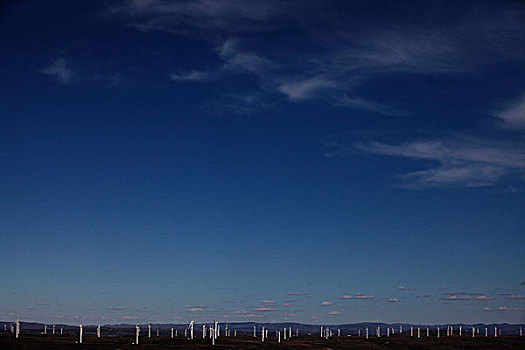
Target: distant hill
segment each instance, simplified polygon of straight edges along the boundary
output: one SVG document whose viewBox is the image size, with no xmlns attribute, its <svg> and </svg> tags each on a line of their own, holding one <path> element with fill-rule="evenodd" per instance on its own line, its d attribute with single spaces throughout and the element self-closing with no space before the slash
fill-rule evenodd
<svg viewBox="0 0 525 350">
<path fill-rule="evenodd" d="M 340 330 L 342 335 L 357 335 L 359 331 L 363 332 L 367 327 L 371 333 L 375 335 L 375 331 L 379 326 L 383 334 L 387 327 L 393 328 L 396 334 L 401 329 L 405 332 L 410 331 L 410 327 L 424 329 L 428 328 L 434 330 L 438 327 L 442 330 L 446 330 L 447 326 L 452 326 L 457 331 L 461 325 L 464 331 L 468 332 L 474 327 L 480 329 L 481 334 L 486 326 L 492 333 L 495 326 L 503 334 L 516 334 L 521 327 L 525 330 L 525 324 L 492 323 L 488 324 L 479 323 L 473 324 L 460 323 L 448 324 L 424 324 L 392 323 L 392 324 L 373 322 L 363 322 L 359 323 L 322 325 L 328 327 L 336 332 Z M 242 322 L 231 322 L 233 323 L 220 322 L 221 332 L 227 328 L 241 333 L 239 335 L 251 335 L 255 324 L 258 334 L 263 327 L 270 331 L 280 330 L 291 327 L 294 335 L 297 330 L 302 335 L 310 334 L 315 335 L 320 334 L 320 329 L 321 325 L 316 325 L 290 322 L 276 323 Z M 101 326 L 105 334 L 122 334 L 133 333 L 135 329 L 136 324 L 106 324 Z M 152 330 L 160 329 L 164 334 L 172 328 L 181 331 L 188 328 L 188 324 L 174 323 L 150 323 Z M 43 333 L 45 324 L 41 323 L 21 321 L 21 328 L 25 332 L 38 333 Z M 78 325 L 55 324 L 55 332 L 59 332 L 61 328 L 65 334 L 74 333 L 78 331 Z M 9 331 L 10 327 L 15 322 L 4 321 L 0 321 L 0 332 L 5 330 Z M 97 325 L 83 325 L 83 329 L 87 334 L 95 332 Z M 200 332 L 202 328 L 203 323 L 197 323 L 193 326 L 196 332 Z M 52 324 L 47 324 L 47 333 L 51 335 L 52 329 Z M 149 324 L 138 324 L 142 329 L 147 328 Z M 210 326 L 211 322 L 205 324 Z"/>
</svg>

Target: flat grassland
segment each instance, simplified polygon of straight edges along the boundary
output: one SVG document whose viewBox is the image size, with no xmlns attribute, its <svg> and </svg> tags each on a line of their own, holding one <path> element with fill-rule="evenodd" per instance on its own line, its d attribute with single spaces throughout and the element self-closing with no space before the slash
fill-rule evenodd
<svg viewBox="0 0 525 350">
<path fill-rule="evenodd" d="M 82 344 L 77 344 L 78 336 L 68 335 L 61 336 L 53 335 L 21 335 L 19 339 L 15 339 L 13 335 L 0 335 L 0 349 L 4 350 L 17 349 L 29 350 L 40 349 L 83 349 L 87 350 L 124 349 L 230 349 L 292 349 L 297 350 L 318 349 L 333 350 L 356 349 L 458 349 L 525 349 L 525 337 L 515 336 L 503 336 L 496 338 L 487 338 L 480 336 L 475 338 L 464 336 L 417 338 L 404 335 L 398 335 L 390 337 L 372 337 L 367 340 L 362 337 L 334 337 L 330 340 L 326 340 L 313 336 L 293 338 L 279 343 L 273 338 L 268 339 L 263 343 L 258 339 L 251 337 L 220 337 L 213 347 L 210 339 L 199 339 L 191 340 L 180 337 L 172 339 L 166 336 L 146 338 L 141 336 L 139 345 L 133 345 L 134 337 L 126 336 L 104 336 L 100 338 L 93 336 L 84 336 Z"/>
</svg>

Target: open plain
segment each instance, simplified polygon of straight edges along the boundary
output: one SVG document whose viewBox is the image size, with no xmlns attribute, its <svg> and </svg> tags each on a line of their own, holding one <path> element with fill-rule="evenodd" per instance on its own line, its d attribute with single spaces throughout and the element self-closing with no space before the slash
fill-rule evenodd
<svg viewBox="0 0 525 350">
<path fill-rule="evenodd" d="M 220 337 L 214 347 L 209 339 L 196 339 L 192 341 L 181 337 L 173 339 L 167 336 L 153 337 L 141 337 L 139 345 L 133 345 L 134 337 L 126 336 L 104 336 L 100 338 L 93 336 L 85 336 L 81 345 L 77 343 L 78 337 L 71 335 L 58 336 L 46 335 L 27 335 L 16 339 L 11 335 L 0 335 L 0 349 L 6 350 L 17 349 L 31 350 L 36 349 L 95 349 L 99 350 L 112 349 L 224 349 L 327 349 L 335 350 L 354 349 L 490 349 L 525 349 L 525 338 L 517 336 L 505 336 L 494 338 L 459 336 L 444 337 L 438 338 L 433 337 L 417 339 L 408 335 L 365 339 L 364 337 L 334 337 L 329 340 L 314 336 L 306 336 L 294 338 L 278 343 L 276 339 L 270 338 L 263 342 L 252 337 Z"/>
</svg>

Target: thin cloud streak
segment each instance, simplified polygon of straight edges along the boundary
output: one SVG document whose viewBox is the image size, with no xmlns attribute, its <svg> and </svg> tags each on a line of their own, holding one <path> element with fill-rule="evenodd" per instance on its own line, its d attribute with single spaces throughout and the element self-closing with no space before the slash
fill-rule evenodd
<svg viewBox="0 0 525 350">
<path fill-rule="evenodd" d="M 484 296 L 485 295 L 477 296 L 473 297 L 473 296 L 464 295 L 458 296 L 454 295 L 452 296 L 440 297 L 439 300 L 452 301 L 470 301 L 474 300 L 481 301 L 494 300 L 494 297 Z"/>
<path fill-rule="evenodd" d="M 525 308 L 515 307 L 511 307 L 501 306 L 497 308 L 492 308 L 486 307 L 481 310 L 486 311 L 498 311 L 502 312 L 511 311 L 525 311 Z"/>
<path fill-rule="evenodd" d="M 71 68 L 64 58 L 61 57 L 53 61 L 51 65 L 39 71 L 43 74 L 51 76 L 55 78 L 57 82 L 61 84 L 66 85 L 70 83 L 73 76 L 73 72 Z"/>
<path fill-rule="evenodd" d="M 501 112 L 496 115 L 502 122 L 502 126 L 509 129 L 514 129 L 521 130 L 525 129 L 525 93 L 514 103 L 508 106 Z"/>
<path fill-rule="evenodd" d="M 461 72 L 471 72 L 479 66 L 501 61 L 521 59 L 525 56 L 525 50 L 518 45 L 524 27 L 514 11 L 503 9 L 495 16 L 480 18 L 470 15 L 472 8 L 468 6 L 459 6 L 453 10 L 464 16 L 465 21 L 436 24 L 423 26 L 405 13 L 398 14 L 408 18 L 403 25 L 393 21 L 385 21 L 381 27 L 353 25 L 343 20 L 327 22 L 326 18 L 332 18 L 335 14 L 343 19 L 348 15 L 345 11 L 334 13 L 333 7 L 314 2 L 272 0 L 263 2 L 248 0 L 244 1 L 228 0 L 217 2 L 202 0 L 175 2 L 152 0 L 125 1 L 108 9 L 106 16 L 126 19 L 142 31 L 158 30 L 207 39 L 215 43 L 228 37 L 217 51 L 223 66 L 216 71 L 206 72 L 197 70 L 171 75 L 174 81 L 202 81 L 223 73 L 231 74 L 241 71 L 254 74 L 258 77 L 258 87 L 265 92 L 283 94 L 289 101 L 297 102 L 309 99 L 324 99 L 330 103 L 375 113 L 400 116 L 407 113 L 362 98 L 356 90 L 362 83 L 382 76 L 400 73 L 439 75 Z M 261 52 L 240 50 L 236 35 L 244 40 L 251 33 L 272 30 L 284 26 L 304 29 L 304 39 L 316 45 L 316 52 L 285 55 L 273 55 L 265 50 L 264 55 L 273 59 L 264 58 Z M 366 13 L 374 9 L 366 5 L 353 5 L 348 8 Z M 501 117 L 514 121 L 515 117 L 510 112 Z M 330 91 L 341 97 L 334 99 Z M 351 98 L 345 94 L 352 90 Z"/>
<path fill-rule="evenodd" d="M 525 171 L 525 145 L 521 143 L 503 142 L 497 143 L 469 138 L 465 138 L 447 141 L 417 141 L 395 144 L 390 144 L 374 141 L 363 143 L 359 143 L 355 146 L 360 150 L 375 154 L 419 160 L 434 161 L 439 165 L 423 170 L 416 171 L 400 175 L 400 179 L 407 181 L 407 186 L 415 188 L 436 187 L 451 185 L 463 185 L 474 187 L 493 185 L 505 175 L 516 174 L 523 175 Z"/>
<path fill-rule="evenodd" d="M 217 77 L 217 75 L 213 75 L 212 73 L 205 71 L 197 71 L 193 70 L 185 73 L 176 74 L 178 73 L 173 73 L 170 75 L 170 79 L 174 81 L 181 81 L 198 82 L 209 81 Z"/>
<path fill-rule="evenodd" d="M 278 87 L 278 91 L 285 95 L 291 101 L 298 101 L 313 97 L 315 93 L 321 90 L 334 87 L 337 85 L 335 83 L 322 76 L 315 76 L 317 77 L 303 79 L 299 80 L 290 80 L 282 82 Z"/>
<path fill-rule="evenodd" d="M 349 299 L 366 300 L 371 300 L 375 298 L 374 296 L 368 295 L 364 295 L 360 293 L 357 293 L 353 295 L 344 295 L 340 298 L 343 299 Z"/>
<path fill-rule="evenodd" d="M 108 14 L 129 17 L 137 28 L 144 31 L 163 31 L 192 36 L 203 37 L 216 31 L 229 33 L 262 31 L 273 28 L 272 24 L 267 22 L 283 13 L 287 5 L 273 0 L 262 2 L 253 0 L 239 1 L 234 0 L 216 1 L 199 0 L 179 2 L 172 2 L 152 0 L 134 0 L 122 2 L 118 5 L 108 9 Z"/>
</svg>

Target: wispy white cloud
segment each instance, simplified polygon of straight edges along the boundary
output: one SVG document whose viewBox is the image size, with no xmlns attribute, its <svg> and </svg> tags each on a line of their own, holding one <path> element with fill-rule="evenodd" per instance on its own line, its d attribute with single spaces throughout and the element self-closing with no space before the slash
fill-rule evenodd
<svg viewBox="0 0 525 350">
<path fill-rule="evenodd" d="M 469 301 L 474 300 L 481 301 L 494 300 L 494 297 L 487 296 L 483 295 L 471 296 L 473 295 L 451 295 L 447 296 L 438 298 L 441 300 L 450 301 Z"/>
<path fill-rule="evenodd" d="M 134 316 L 126 315 L 121 317 L 123 318 L 121 319 L 126 320 L 135 320 L 139 318 L 138 316 Z"/>
<path fill-rule="evenodd" d="M 244 51 L 239 48 L 238 39 L 230 38 L 217 48 L 220 57 L 224 62 L 224 70 L 234 70 L 236 69 L 259 74 L 264 71 L 274 66 L 272 62 L 256 54 Z"/>
<path fill-rule="evenodd" d="M 290 101 L 297 101 L 313 97 L 315 92 L 323 89 L 335 87 L 335 83 L 322 76 L 316 76 L 316 77 L 297 80 L 288 80 L 283 82 L 278 85 L 278 91 L 282 93 L 287 96 Z"/>
<path fill-rule="evenodd" d="M 505 175 L 516 174 L 523 175 L 525 168 L 525 144 L 518 142 L 494 142 L 471 138 L 461 138 L 442 141 L 417 141 L 395 144 L 391 144 L 373 141 L 355 145 L 358 149 L 375 154 L 429 161 L 435 161 L 437 166 L 400 175 L 400 179 L 407 181 L 407 186 L 415 188 L 436 187 L 450 185 L 464 185 L 472 187 L 493 185 Z"/>
<path fill-rule="evenodd" d="M 289 291 L 287 294 L 287 295 L 292 296 L 304 296 L 305 294 L 306 293 L 296 292 Z"/>
<path fill-rule="evenodd" d="M 518 100 L 513 103 L 509 105 L 501 112 L 495 115 L 502 120 L 502 126 L 506 128 L 522 130 L 525 129 L 525 93 Z"/>
<path fill-rule="evenodd" d="M 215 73 L 207 71 L 200 71 L 192 70 L 188 72 L 178 73 L 174 73 L 170 74 L 170 79 L 174 81 L 182 81 L 197 82 L 208 81 L 214 79 L 218 76 L 218 73 Z"/>
<path fill-rule="evenodd" d="M 198 307 L 195 307 L 191 308 L 187 308 L 187 311 L 192 312 L 203 312 L 206 310 L 203 308 Z"/>
<path fill-rule="evenodd" d="M 111 310 L 124 310 L 124 307 L 120 306 L 109 306 L 108 309 Z"/>
<path fill-rule="evenodd" d="M 341 315 L 342 313 L 338 311 L 331 311 L 326 314 L 330 315 Z"/>
<path fill-rule="evenodd" d="M 502 312 L 511 311 L 525 311 L 525 308 L 515 307 L 511 307 L 502 306 L 495 308 L 485 307 L 481 310 L 486 311 L 498 311 Z"/>
<path fill-rule="evenodd" d="M 406 115 L 407 113 L 400 111 L 394 109 L 390 107 L 379 103 L 366 100 L 360 97 L 350 97 L 345 93 L 341 99 L 335 102 L 338 105 L 344 107 L 372 112 L 385 115 L 400 116 Z"/>
<path fill-rule="evenodd" d="M 521 295 L 512 295 L 508 297 L 508 299 L 517 300 L 525 300 L 525 296 Z"/>
<path fill-rule="evenodd" d="M 219 76 L 242 72 L 256 74 L 258 87 L 265 92 L 283 94 L 290 102 L 321 98 L 331 103 L 380 114 L 401 115 L 406 113 L 377 102 L 367 100 L 358 93 L 360 84 L 381 77 L 399 73 L 438 75 L 476 70 L 480 66 L 504 60 L 523 59 L 525 51 L 520 44 L 525 27 L 516 12 L 507 6 L 489 16 L 472 16 L 472 6 L 458 6 L 453 9 L 455 16 L 463 20 L 437 21 L 424 25 L 411 19 L 400 6 L 395 16 L 407 16 L 407 21 L 383 21 L 381 26 L 353 24 L 346 16 L 358 21 L 363 20 L 346 11 L 365 14 L 376 9 L 365 4 L 347 6 L 330 6 L 320 2 L 308 2 L 297 0 L 284 1 L 228 0 L 220 1 L 198 0 L 179 1 L 149 0 L 125 0 L 107 10 L 110 15 L 122 18 L 144 31 L 158 30 L 207 39 L 215 43 L 228 38 L 217 50 L 222 67 L 210 71 L 194 70 L 171 75 L 174 81 L 207 81 Z M 254 32 L 272 30 L 285 26 L 301 30 L 304 35 L 299 38 L 317 49 L 309 52 L 294 52 L 292 48 L 283 55 L 282 47 L 254 49 L 259 45 L 250 45 L 250 49 L 240 50 L 238 41 L 259 40 L 248 35 Z M 518 112 L 523 109 L 517 105 L 518 118 L 512 110 L 500 115 L 507 123 L 523 125 Z M 430 13 L 424 5 L 420 10 Z"/>
<path fill-rule="evenodd" d="M 225 32 L 229 33 L 259 31 L 273 28 L 272 23 L 267 22 L 282 13 L 287 4 L 272 0 L 263 2 L 252 0 L 241 1 L 231 0 L 218 1 L 200 0 L 171 2 L 159 0 L 127 0 L 109 10 L 111 14 L 123 15 L 131 18 L 137 28 L 146 31 L 155 30 L 173 32 L 195 36 L 204 36 L 204 31 L 208 36 L 214 31 Z"/>
<path fill-rule="evenodd" d="M 390 298 L 387 300 L 390 304 L 391 303 L 399 302 L 399 299 L 397 298 Z"/>
<path fill-rule="evenodd" d="M 321 304 L 321 306 L 329 306 L 333 305 L 333 303 L 329 301 L 323 301 Z"/>
<path fill-rule="evenodd" d="M 202 305 L 186 305 L 185 308 L 188 311 L 194 313 L 199 313 L 207 311 L 210 311 L 206 305 L 200 304 Z"/>
<path fill-rule="evenodd" d="M 357 293 L 353 295 L 344 295 L 340 298 L 343 299 L 349 299 L 368 300 L 374 299 L 374 296 L 368 295 L 364 295 L 360 293 Z"/>
<path fill-rule="evenodd" d="M 278 309 L 271 307 L 253 307 L 252 310 L 258 312 L 262 312 L 275 311 Z"/>
<path fill-rule="evenodd" d="M 73 76 L 73 72 L 70 66 L 65 59 L 61 57 L 53 61 L 51 65 L 45 68 L 40 71 L 42 73 L 53 77 L 58 83 L 66 85 L 70 83 Z"/>
<path fill-rule="evenodd" d="M 461 292 L 452 291 L 444 293 L 446 295 L 461 295 L 476 296 L 483 295 L 483 293 L 479 292 Z"/>
</svg>

